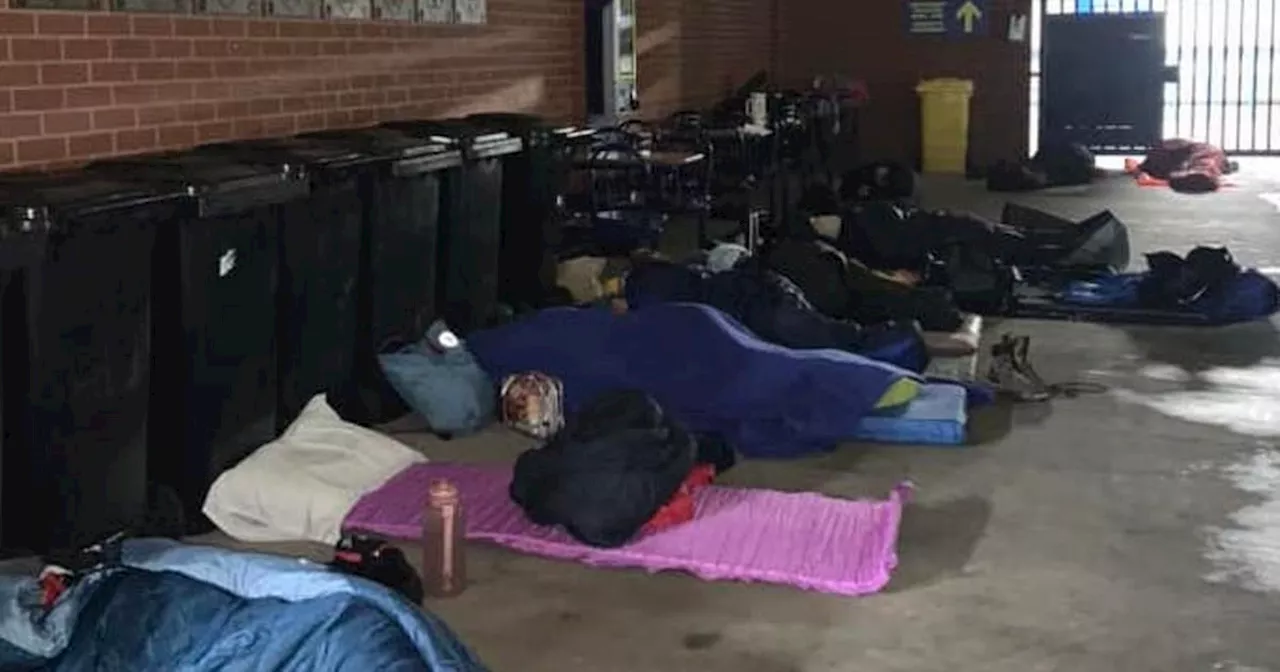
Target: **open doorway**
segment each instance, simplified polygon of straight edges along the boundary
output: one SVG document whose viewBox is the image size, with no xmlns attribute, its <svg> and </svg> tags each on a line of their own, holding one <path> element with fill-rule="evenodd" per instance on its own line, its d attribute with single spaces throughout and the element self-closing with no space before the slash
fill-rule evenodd
<svg viewBox="0 0 1280 672">
<path fill-rule="evenodd" d="M 1140 151 L 1147 142 L 1177 137 L 1209 142 L 1236 156 L 1280 156 L 1280 70 L 1276 52 L 1280 42 L 1280 0 L 1035 0 L 1031 22 L 1030 145 L 1033 152 L 1049 134 L 1084 144 L 1100 155 Z"/>
<path fill-rule="evenodd" d="M 636 80 L 635 17 L 635 0 L 585 0 L 583 9 L 586 107 L 589 120 L 596 125 L 613 124 L 638 108 Z"/>
</svg>

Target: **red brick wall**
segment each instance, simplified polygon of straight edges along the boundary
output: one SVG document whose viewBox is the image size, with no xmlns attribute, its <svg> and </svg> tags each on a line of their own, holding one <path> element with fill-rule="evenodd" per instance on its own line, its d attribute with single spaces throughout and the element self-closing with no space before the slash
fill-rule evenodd
<svg viewBox="0 0 1280 672">
<path fill-rule="evenodd" d="M 870 85 L 872 101 L 863 114 L 862 148 L 866 156 L 915 161 L 919 153 L 919 103 L 913 87 L 922 79 L 936 77 L 961 77 L 974 80 L 976 91 L 971 107 L 970 158 L 980 165 L 1002 158 L 1018 158 L 1027 150 L 1028 54 L 1026 43 L 1011 43 L 1004 39 L 1009 16 L 1015 12 L 1028 14 L 1031 0 L 987 0 L 989 37 L 964 40 L 906 35 L 903 0 L 837 3 L 826 0 L 790 0 L 784 2 L 780 22 L 780 54 L 783 77 L 800 82 L 819 72 L 838 73 L 863 79 Z"/>
<path fill-rule="evenodd" d="M 653 119 L 682 108 L 701 108 L 714 104 L 756 72 L 770 68 L 774 22 L 774 0 L 639 0 L 637 45 L 641 116 Z"/>
<path fill-rule="evenodd" d="M 530 111 L 561 119 L 580 119 L 584 108 L 581 0 L 490 0 L 488 26 L 415 26 L 368 22 L 308 21 L 4 10 L 7 0 L 0 0 L 0 169 L 57 166 L 117 154 L 179 148 L 202 142 L 365 125 L 385 119 L 451 115 L 490 110 Z M 640 0 L 638 39 L 642 114 L 655 116 L 680 107 L 711 103 L 722 91 L 768 63 L 772 0 L 723 0 L 696 3 L 685 0 Z"/>
<path fill-rule="evenodd" d="M 458 114 L 500 109 L 533 111 L 560 118 L 578 117 L 583 106 L 580 2 L 573 0 L 492 0 L 488 26 L 406 26 L 368 22 L 309 21 L 5 11 L 0 13 L 0 92 L 0 166 L 11 168 L 76 162 L 108 155 L 188 146 L 200 142 L 364 125 L 384 119 Z"/>
</svg>

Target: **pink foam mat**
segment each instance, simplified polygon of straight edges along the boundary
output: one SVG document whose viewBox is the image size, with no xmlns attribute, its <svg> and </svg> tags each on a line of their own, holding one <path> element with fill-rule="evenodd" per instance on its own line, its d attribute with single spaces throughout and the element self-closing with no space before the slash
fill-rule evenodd
<svg viewBox="0 0 1280 672">
<path fill-rule="evenodd" d="M 461 491 L 469 539 L 482 540 L 538 556 L 572 560 L 595 566 L 641 568 L 649 571 L 680 570 L 707 580 L 732 580 L 781 584 L 839 595 L 862 595 L 877 592 L 887 584 L 897 563 L 896 544 L 903 506 L 910 492 L 906 485 L 895 488 L 885 501 L 844 500 L 817 494 L 712 486 L 700 490 L 695 497 L 696 515 L 690 522 L 638 539 L 616 550 L 591 547 L 574 540 L 560 528 L 533 525 L 507 494 L 511 473 L 509 466 L 432 463 L 412 465 L 377 489 L 363 496 L 348 514 L 344 527 L 398 539 L 417 539 L 421 533 L 421 514 L 431 480 L 450 479 Z"/>
</svg>

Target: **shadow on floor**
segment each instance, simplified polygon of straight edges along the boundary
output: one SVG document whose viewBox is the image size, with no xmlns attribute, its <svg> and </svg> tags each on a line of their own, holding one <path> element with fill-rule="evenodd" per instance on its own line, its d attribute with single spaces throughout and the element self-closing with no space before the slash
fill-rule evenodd
<svg viewBox="0 0 1280 672">
<path fill-rule="evenodd" d="M 1175 365 L 1194 375 L 1213 368 L 1247 368 L 1268 359 L 1280 358 L 1280 331 L 1271 320 L 1222 327 L 1157 328 L 1153 327 L 1119 327 L 1134 345 L 1143 362 Z"/>
<path fill-rule="evenodd" d="M 718 670 L 721 665 L 726 669 L 733 669 L 739 672 L 801 672 L 802 668 L 798 663 L 782 653 L 768 653 L 734 650 L 733 645 L 726 642 L 725 638 L 718 632 L 690 632 L 682 638 L 681 645 L 684 650 L 697 654 L 694 659 L 706 656 L 704 663 L 713 661 Z"/>
<path fill-rule="evenodd" d="M 986 406 L 970 409 L 966 435 L 966 446 L 978 446 L 997 442 L 1009 434 L 1014 425 L 1014 410 L 1011 404 L 998 402 Z"/>
<path fill-rule="evenodd" d="M 904 513 L 899 538 L 899 564 L 887 592 L 899 592 L 930 584 L 947 577 L 960 574 L 971 558 L 978 543 L 985 534 L 993 508 L 989 500 L 978 496 L 970 496 L 941 503 L 925 505 L 910 505 Z"/>
</svg>

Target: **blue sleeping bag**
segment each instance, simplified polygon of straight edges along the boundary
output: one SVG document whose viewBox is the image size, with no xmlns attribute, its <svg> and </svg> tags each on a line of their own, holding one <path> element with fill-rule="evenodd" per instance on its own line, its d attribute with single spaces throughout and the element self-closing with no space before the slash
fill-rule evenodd
<svg viewBox="0 0 1280 672">
<path fill-rule="evenodd" d="M 1280 307 L 1280 291 L 1275 282 L 1253 269 L 1240 269 L 1225 248 L 1198 247 L 1183 258 L 1169 252 L 1160 252 L 1147 255 L 1149 270 L 1143 273 L 1117 274 L 1068 283 L 1054 298 L 1064 305 L 1096 310 L 1162 312 L 1174 316 L 1185 315 L 1185 323 L 1221 325 L 1257 320 L 1275 314 Z"/>
<path fill-rule="evenodd" d="M 852 352 L 916 372 L 923 371 L 928 364 L 928 352 L 922 337 L 911 325 L 876 325 L 866 328 L 852 322 L 831 318 L 814 309 L 797 286 L 785 277 L 749 263 L 716 273 L 664 262 L 650 262 L 635 266 L 625 282 L 625 297 L 632 310 L 669 303 L 701 303 L 723 312 L 767 342 L 795 349 L 836 349 Z"/>
<path fill-rule="evenodd" d="M 839 350 L 794 350 L 764 342 L 738 322 L 711 307 L 695 304 L 659 304 L 618 316 L 602 308 L 561 308 L 544 310 L 507 325 L 472 334 L 467 341 L 471 351 L 495 380 L 519 372 L 538 371 L 558 377 L 564 384 L 566 410 L 572 411 L 602 392 L 625 388 L 639 389 L 653 396 L 666 411 L 695 433 L 718 434 L 746 457 L 789 457 L 831 448 L 856 434 L 860 419 L 869 413 L 891 384 L 914 373 Z"/>
<path fill-rule="evenodd" d="M 1058 296 L 1059 301 L 1073 305 L 1093 307 L 1134 308 L 1139 306 L 1139 288 L 1145 274 L 1140 273 L 1107 275 L 1088 280 L 1075 281 L 1067 285 Z"/>
<path fill-rule="evenodd" d="M 1222 325 L 1246 322 L 1264 318 L 1275 313 L 1280 306 L 1280 291 L 1271 279 L 1252 269 L 1242 271 L 1214 290 L 1176 307 L 1144 302 L 1141 289 L 1148 278 L 1147 273 L 1121 274 L 1070 283 L 1056 297 L 1062 304 L 1089 308 L 1124 310 L 1163 310 L 1186 314 L 1189 323 Z"/>
<path fill-rule="evenodd" d="M 96 571 L 78 581 L 47 614 L 38 605 L 38 589 L 31 577 L 0 577 L 0 670 L 139 672 L 208 671 L 247 672 L 294 670 L 301 672 L 364 670 L 383 672 L 480 671 L 485 669 L 443 623 L 380 585 L 295 559 L 183 545 L 167 540 L 125 541 L 121 567 Z"/>
<path fill-rule="evenodd" d="M 495 411 L 497 393 L 494 384 L 477 363 L 464 342 L 451 331 L 443 321 L 435 321 L 419 342 L 391 353 L 385 353 L 378 356 L 380 366 L 389 383 L 407 405 L 422 416 L 433 431 L 440 434 L 462 435 L 477 431 L 491 422 Z"/>
</svg>

